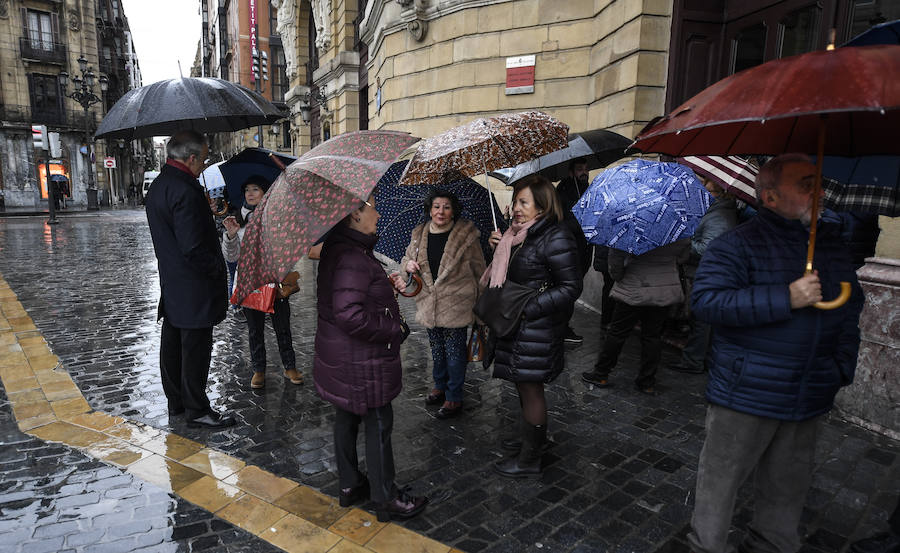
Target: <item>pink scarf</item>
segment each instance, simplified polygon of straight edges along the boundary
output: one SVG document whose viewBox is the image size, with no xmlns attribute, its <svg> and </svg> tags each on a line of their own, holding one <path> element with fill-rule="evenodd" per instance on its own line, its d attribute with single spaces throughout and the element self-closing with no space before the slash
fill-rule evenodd
<svg viewBox="0 0 900 553">
<path fill-rule="evenodd" d="M 528 229 L 539 220 L 539 216 L 525 223 L 520 224 L 513 222 L 503 235 L 496 248 L 492 262 L 487 268 L 480 280 L 481 284 L 485 286 L 489 282 L 491 287 L 497 288 L 502 286 L 507 277 L 508 266 L 510 261 L 511 253 L 513 247 L 521 244 L 526 238 Z"/>
</svg>

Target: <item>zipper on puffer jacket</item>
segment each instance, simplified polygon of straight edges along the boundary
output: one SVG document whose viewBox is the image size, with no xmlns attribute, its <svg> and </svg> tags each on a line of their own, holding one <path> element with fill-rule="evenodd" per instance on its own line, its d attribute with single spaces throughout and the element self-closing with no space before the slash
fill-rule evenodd
<svg viewBox="0 0 900 553">
<path fill-rule="evenodd" d="M 385 313 L 389 318 L 393 319 L 392 313 L 391 313 L 389 308 L 387 307 L 384 308 Z M 387 347 L 388 350 L 392 349 L 391 348 L 391 344 L 392 343 L 388 342 Z"/>
</svg>

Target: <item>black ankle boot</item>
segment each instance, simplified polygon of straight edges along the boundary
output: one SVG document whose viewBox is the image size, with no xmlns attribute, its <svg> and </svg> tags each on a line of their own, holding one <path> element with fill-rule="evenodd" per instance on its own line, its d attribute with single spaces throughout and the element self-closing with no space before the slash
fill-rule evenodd
<svg viewBox="0 0 900 553">
<path fill-rule="evenodd" d="M 521 436 L 528 432 L 532 425 L 523 420 L 520 423 L 519 435 L 501 440 L 501 449 L 517 454 L 519 453 L 522 447 L 522 440 Z M 544 443 L 542 448 L 542 452 L 550 448 L 551 443 L 548 438 Z"/>
<path fill-rule="evenodd" d="M 504 477 L 513 478 L 540 477 L 542 473 L 541 458 L 546 442 L 546 425 L 525 425 L 523 434 L 522 447 L 518 455 L 503 460 L 493 465 L 495 471 Z"/>
</svg>

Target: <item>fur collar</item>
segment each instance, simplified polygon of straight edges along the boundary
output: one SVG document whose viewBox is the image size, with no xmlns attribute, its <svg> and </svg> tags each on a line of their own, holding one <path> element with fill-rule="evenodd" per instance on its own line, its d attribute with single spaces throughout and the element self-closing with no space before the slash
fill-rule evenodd
<svg viewBox="0 0 900 553">
<path fill-rule="evenodd" d="M 480 233 L 471 221 L 464 219 L 459 219 L 454 225 L 450 232 L 440 263 L 440 271 L 436 278 L 432 274 L 431 269 L 428 264 L 428 249 L 429 221 L 415 227 L 412 233 L 412 239 L 418 242 L 418 251 L 416 259 L 422 269 L 422 276 L 425 283 L 430 286 L 457 268 L 463 255 L 471 243 L 479 239 Z"/>
</svg>

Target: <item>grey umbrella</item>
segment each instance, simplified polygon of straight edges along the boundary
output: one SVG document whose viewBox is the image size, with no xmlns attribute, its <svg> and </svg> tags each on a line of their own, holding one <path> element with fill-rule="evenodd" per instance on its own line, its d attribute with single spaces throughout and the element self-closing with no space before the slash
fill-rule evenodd
<svg viewBox="0 0 900 553">
<path fill-rule="evenodd" d="M 257 93 L 235 83 L 216 78 L 180 78 L 161 81 L 131 90 L 121 97 L 102 120 L 94 137 L 130 140 L 154 136 L 168 136 L 182 130 L 194 130 L 205 133 L 234 131 L 259 125 L 272 123 L 288 115 Z"/>
<path fill-rule="evenodd" d="M 505 181 L 507 185 L 512 185 L 517 181 L 529 175 L 538 173 L 552 181 L 560 181 L 568 176 L 568 164 L 571 160 L 583 157 L 587 160 L 588 171 L 601 168 L 625 156 L 625 151 L 631 143 L 630 139 L 613 132 L 600 129 L 570 134 L 568 147 L 513 167 L 511 173 Z M 502 180 L 502 174 L 493 176 Z"/>
</svg>

